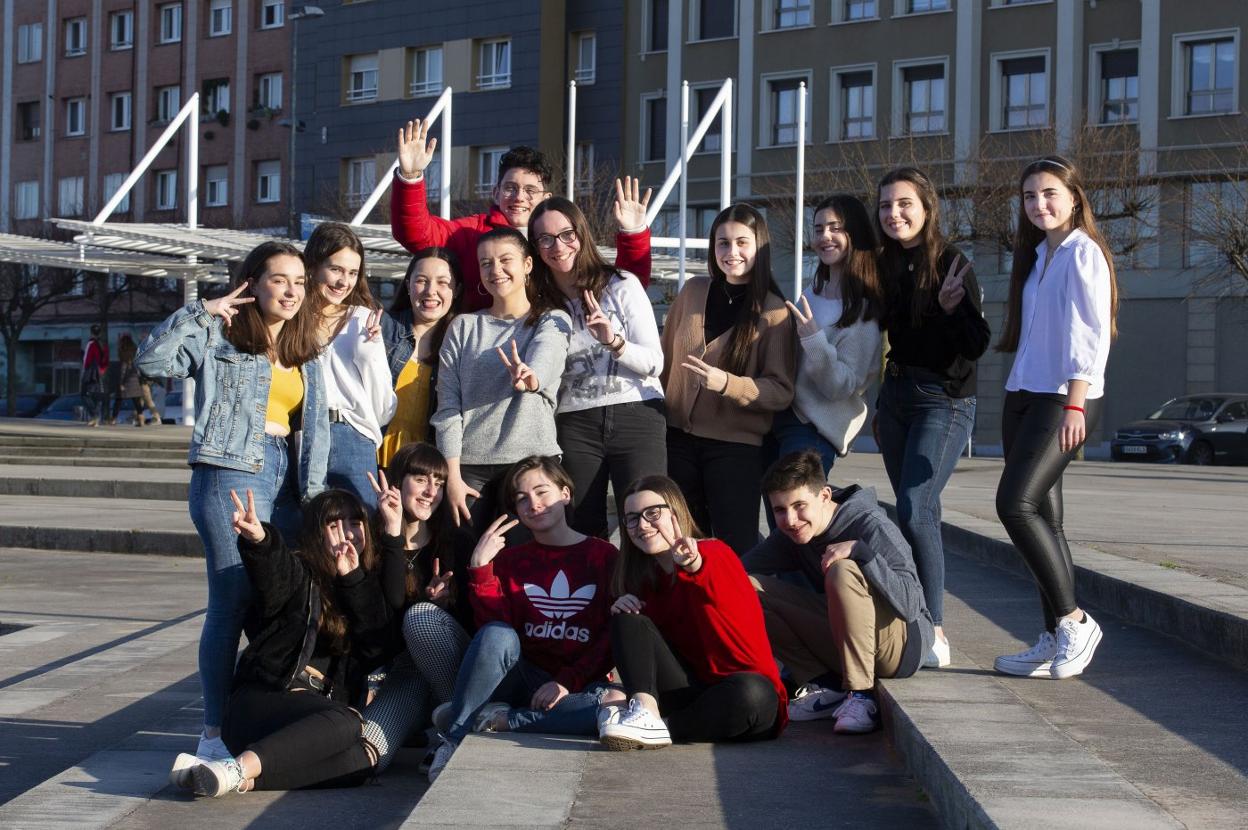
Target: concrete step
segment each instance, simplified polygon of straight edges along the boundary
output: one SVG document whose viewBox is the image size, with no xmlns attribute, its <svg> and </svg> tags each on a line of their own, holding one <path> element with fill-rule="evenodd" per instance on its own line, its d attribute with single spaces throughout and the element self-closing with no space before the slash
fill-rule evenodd
<svg viewBox="0 0 1248 830">
<path fill-rule="evenodd" d="M 0 455 L 37 458 L 49 462 L 61 459 L 88 458 L 103 459 L 125 459 L 133 457 L 140 457 L 164 460 L 181 460 L 184 464 L 188 454 L 185 448 L 169 447 L 117 447 L 94 444 L 83 446 L 65 446 L 61 447 L 16 445 L 0 445 Z"/>
<path fill-rule="evenodd" d="M 149 437 L 150 430 L 145 431 L 139 430 L 132 434 L 122 432 L 116 437 L 94 431 L 88 435 L 28 435 L 0 432 L 0 448 L 12 446 L 20 446 L 54 448 L 72 447 L 79 448 L 96 446 L 100 447 L 146 449 L 170 449 L 185 448 L 188 442 L 187 437 L 180 431 L 171 431 L 169 436 L 163 440 Z"/>
<path fill-rule="evenodd" d="M 155 554 L 178 556 L 202 556 L 203 548 L 190 520 L 185 501 L 144 499 L 92 498 L 72 498 L 50 499 L 39 496 L 5 496 L 0 502 L 0 546 L 49 550 Z"/>
<path fill-rule="evenodd" d="M 45 465 L 0 465 L 0 495 L 168 500 L 186 502 L 189 491 L 190 470 L 184 465 L 179 469 L 145 469 L 139 470 L 110 467 L 76 467 Z"/>
<path fill-rule="evenodd" d="M 10 455 L 0 454 L 0 465 L 28 465 L 37 460 L 50 466 L 69 467 L 95 467 L 137 469 L 158 469 L 167 470 L 188 468 L 184 452 L 181 458 L 116 457 L 112 458 L 84 457 L 59 457 L 33 458 L 28 455 Z"/>
</svg>

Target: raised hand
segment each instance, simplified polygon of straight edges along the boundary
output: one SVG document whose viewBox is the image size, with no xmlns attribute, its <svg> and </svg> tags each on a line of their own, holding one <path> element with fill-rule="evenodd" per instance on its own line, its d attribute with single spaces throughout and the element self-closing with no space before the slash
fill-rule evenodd
<svg viewBox="0 0 1248 830">
<path fill-rule="evenodd" d="M 646 212 L 652 193 L 652 189 L 647 188 L 643 197 L 639 198 L 640 186 L 640 179 L 627 176 L 622 179 L 616 179 L 616 198 L 614 204 L 614 214 L 621 231 L 635 231 L 646 226 Z"/>
<path fill-rule="evenodd" d="M 480 499 L 480 492 L 466 484 L 457 468 L 450 471 L 447 478 L 445 488 L 445 498 L 450 502 L 452 519 L 457 527 L 464 523 L 471 523 L 471 514 L 467 501 L 468 496 Z"/>
<path fill-rule="evenodd" d="M 339 576 L 345 576 L 360 566 L 358 552 L 354 544 L 346 536 L 342 520 L 340 519 L 328 526 L 327 538 L 331 552 L 335 559 L 336 570 Z"/>
<path fill-rule="evenodd" d="M 387 481 L 384 470 L 379 470 L 376 478 L 371 471 L 366 473 L 371 485 L 378 497 L 378 511 L 381 515 L 384 532 L 390 536 L 399 536 L 402 532 L 402 517 L 401 494 L 399 488 L 391 485 Z"/>
<path fill-rule="evenodd" d="M 535 373 L 520 358 L 516 341 L 513 337 L 511 343 L 512 356 L 510 360 L 500 346 L 496 348 L 498 355 L 510 373 L 514 389 L 521 392 L 527 391 L 532 392 L 537 392 L 541 384 Z"/>
<path fill-rule="evenodd" d="M 605 346 L 611 346 L 616 339 L 616 335 L 609 319 L 603 311 L 598 301 L 589 290 L 583 290 L 583 303 L 586 315 L 585 324 L 587 329 L 597 342 Z"/>
<path fill-rule="evenodd" d="M 517 519 L 509 519 L 508 515 L 504 514 L 497 518 L 486 528 L 471 555 L 470 566 L 476 568 L 483 567 L 491 562 L 506 545 L 505 534 L 519 523 Z"/>
<path fill-rule="evenodd" d="M 427 139 L 429 123 L 414 119 L 399 129 L 397 147 L 400 170 L 404 177 L 410 179 L 422 174 L 431 162 L 437 145 L 437 138 Z"/>
<path fill-rule="evenodd" d="M 962 259 L 960 255 L 955 257 L 938 294 L 938 301 L 943 311 L 947 314 L 953 314 L 966 293 L 962 278 L 970 269 L 972 264 L 968 261 L 959 271 L 958 266 Z"/>
<path fill-rule="evenodd" d="M 799 337 L 804 338 L 819 332 L 820 328 L 815 318 L 805 295 L 799 297 L 802 307 L 800 311 L 792 302 L 786 300 L 785 303 L 794 319 L 796 321 Z"/>
<path fill-rule="evenodd" d="M 235 508 L 232 517 L 232 525 L 234 532 L 252 543 L 259 543 L 265 539 L 265 531 L 262 524 L 257 515 L 252 490 L 248 489 L 246 493 L 246 507 L 233 489 L 229 492 Z"/>
<path fill-rule="evenodd" d="M 689 536 L 681 536 L 677 538 L 671 538 L 662 523 L 655 526 L 661 536 L 670 546 L 670 551 L 673 562 L 679 567 L 691 573 L 695 572 L 700 568 L 701 556 L 696 540 Z M 675 529 L 679 532 L 679 528 Z"/>
<path fill-rule="evenodd" d="M 210 315 L 220 317 L 228 328 L 232 320 L 238 312 L 238 306 L 254 302 L 256 298 L 252 296 L 239 296 L 249 287 L 249 281 L 244 281 L 231 292 L 219 298 L 203 301 L 204 310 Z"/>
<path fill-rule="evenodd" d="M 611 607 L 610 611 L 613 615 L 622 613 L 637 614 L 641 613 L 645 603 L 632 594 L 624 594 L 616 600 Z"/>
<path fill-rule="evenodd" d="M 693 355 L 688 355 L 686 361 L 682 363 L 682 367 L 692 372 L 698 379 L 700 384 L 712 391 L 722 393 L 726 390 L 728 382 L 728 375 L 725 371 L 714 366 Z"/>
<path fill-rule="evenodd" d="M 827 544 L 821 557 L 821 569 L 825 574 L 833 563 L 842 559 L 847 559 L 851 555 L 856 542 L 852 540 Z"/>
<path fill-rule="evenodd" d="M 433 570 L 431 579 L 425 587 L 426 599 L 439 607 L 444 608 L 448 605 L 451 598 L 451 587 L 454 571 L 440 572 L 440 561 L 435 555 L 432 566 Z"/>
<path fill-rule="evenodd" d="M 364 338 L 366 342 L 374 342 L 379 340 L 382 331 L 380 322 L 382 313 L 381 308 L 373 308 L 366 320 L 364 330 Z"/>
</svg>

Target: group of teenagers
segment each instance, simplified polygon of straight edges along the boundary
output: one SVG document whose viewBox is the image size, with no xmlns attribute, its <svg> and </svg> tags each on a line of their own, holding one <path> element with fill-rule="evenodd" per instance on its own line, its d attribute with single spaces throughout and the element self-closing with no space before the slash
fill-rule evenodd
<svg viewBox="0 0 1248 830">
<path fill-rule="evenodd" d="M 645 196 L 632 178 L 616 181 L 616 262 L 606 263 L 578 206 L 549 192 L 553 172 L 540 151 L 517 146 L 501 158 L 490 212 L 446 221 L 429 213 L 423 172 L 437 146 L 419 120 L 400 128 L 391 213 L 395 238 L 414 255 L 390 309 L 382 311 L 370 295 L 363 246 L 347 225 L 321 223 L 301 250 L 279 240 L 260 244 L 240 264 L 230 293 L 184 306 L 149 335 L 135 361 L 145 376 L 195 378 L 197 420 L 190 446 L 190 514 L 206 550 L 209 601 L 198 653 L 205 719 L 197 751 L 176 757 L 170 780 L 201 795 L 358 784 L 382 772 L 405 742 L 432 731 L 425 762 L 434 780 L 470 731 L 516 731 L 596 736 L 609 749 L 656 748 L 678 741 L 747 741 L 779 737 L 789 720 L 833 719 L 835 732 L 864 733 L 879 727 L 874 681 L 949 664 L 939 497 L 973 428 L 977 362 L 992 339 L 970 263 L 941 236 L 938 191 L 922 170 L 899 167 L 879 181 L 875 216 L 853 195 L 828 196 L 813 211 L 814 280 L 788 303 L 773 278 L 766 219 L 747 203 L 724 208 L 709 229 L 708 275 L 688 278 L 659 326 L 646 290 L 651 270 Z M 1062 518 L 1061 476 L 1098 417 L 1117 303 L 1113 262 L 1072 162 L 1052 155 L 1028 164 L 1019 177 L 1020 208 L 1002 350 L 1015 353 L 1002 415 L 1005 458 L 997 512 L 1038 584 L 1045 625 L 1034 646 L 995 661 L 1004 674 L 1060 678 L 1081 674 L 1101 639 L 1100 627 L 1077 605 Z M 870 488 L 830 485 L 829 473 L 868 421 L 867 393 L 879 375 L 884 337 L 889 345 L 872 427 L 895 495 L 896 524 L 887 517 Z M 759 540 L 760 497 L 773 532 Z M 610 544 L 609 514 L 618 517 L 619 547 Z"/>
</svg>

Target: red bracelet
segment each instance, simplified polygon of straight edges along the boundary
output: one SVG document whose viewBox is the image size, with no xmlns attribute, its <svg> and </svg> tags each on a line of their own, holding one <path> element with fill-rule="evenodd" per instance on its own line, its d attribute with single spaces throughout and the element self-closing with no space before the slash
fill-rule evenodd
<svg viewBox="0 0 1248 830">
<path fill-rule="evenodd" d="M 1072 405 L 1064 405 L 1063 409 L 1066 411 L 1076 411 L 1082 414 L 1086 415 L 1086 411 L 1083 407 Z"/>
</svg>

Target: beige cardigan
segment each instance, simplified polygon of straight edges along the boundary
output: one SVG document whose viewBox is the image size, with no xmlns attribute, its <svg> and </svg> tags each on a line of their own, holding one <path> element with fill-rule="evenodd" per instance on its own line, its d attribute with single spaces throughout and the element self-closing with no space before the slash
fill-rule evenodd
<svg viewBox="0 0 1248 830">
<path fill-rule="evenodd" d="M 669 311 L 662 335 L 664 369 L 661 379 L 665 390 L 668 425 L 701 437 L 759 446 L 771 428 L 773 414 L 789 406 L 793 400 L 796 369 L 796 329 L 782 298 L 771 294 L 767 296 L 744 375 L 728 374 L 728 385 L 722 394 L 703 387 L 697 375 L 682 367 L 687 356 L 692 354 L 722 369 L 731 338 L 731 329 L 707 344 L 705 340 L 704 315 L 711 277 L 696 277 L 688 280 Z"/>
</svg>

